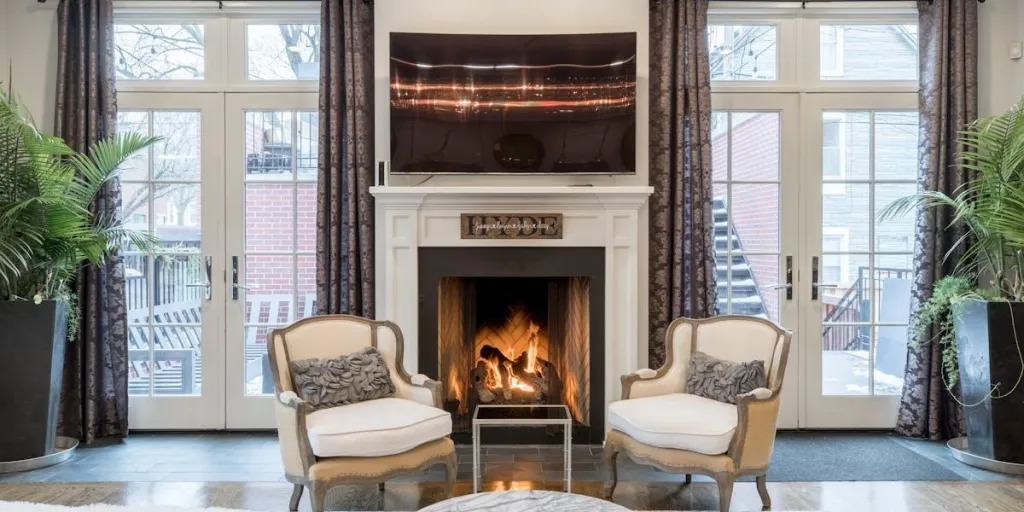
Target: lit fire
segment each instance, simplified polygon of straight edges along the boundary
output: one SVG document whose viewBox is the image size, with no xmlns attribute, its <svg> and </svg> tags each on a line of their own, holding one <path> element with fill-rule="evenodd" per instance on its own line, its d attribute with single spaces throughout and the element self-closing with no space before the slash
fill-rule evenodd
<svg viewBox="0 0 1024 512">
<path fill-rule="evenodd" d="M 513 391 L 517 390 L 526 393 L 534 393 L 536 390 L 534 386 L 516 376 L 516 369 L 511 361 L 516 361 L 519 355 L 512 346 L 507 346 L 502 351 L 507 360 L 501 361 L 499 357 L 478 358 L 485 363 L 487 373 L 484 383 L 486 387 L 493 390 L 507 387 Z M 532 375 L 543 376 L 542 366 L 537 362 L 540 342 L 539 335 L 540 327 L 531 321 L 526 334 L 529 340 L 525 353 L 526 358 L 522 366 L 521 371 Z M 508 376 L 506 381 L 504 375 Z"/>
</svg>

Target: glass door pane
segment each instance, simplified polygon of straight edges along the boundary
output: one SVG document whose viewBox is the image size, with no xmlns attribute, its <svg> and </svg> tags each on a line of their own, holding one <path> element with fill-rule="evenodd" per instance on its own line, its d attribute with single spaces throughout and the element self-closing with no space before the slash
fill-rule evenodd
<svg viewBox="0 0 1024 512">
<path fill-rule="evenodd" d="M 315 111 L 316 95 L 295 95 L 295 104 L 281 107 L 280 96 L 257 94 L 228 95 L 229 116 L 236 124 L 230 128 L 229 138 L 236 146 L 229 148 L 230 186 L 236 187 L 240 204 L 229 206 L 229 254 L 237 255 L 239 283 L 237 298 L 230 303 L 228 362 L 238 371 L 229 370 L 228 426 L 256 428 L 273 424 L 268 399 L 273 393 L 273 381 L 270 373 L 267 343 L 271 332 L 302 318 L 313 316 L 316 310 L 315 274 L 318 116 Z"/>
<path fill-rule="evenodd" d="M 794 94 L 718 94 L 713 95 L 712 132 L 712 161 L 713 205 L 718 304 L 717 314 L 749 315 L 769 320 L 795 331 L 799 318 L 795 299 L 796 273 L 787 273 L 787 263 L 794 262 L 799 240 L 799 173 L 798 97 Z M 799 411 L 798 390 L 800 365 L 795 339 L 789 357 L 779 413 L 779 427 L 798 428 Z M 788 287 L 790 275 L 795 282 Z"/>
<path fill-rule="evenodd" d="M 204 215 L 217 190 L 218 160 L 210 157 L 216 137 L 220 109 L 208 96 L 125 94 L 117 118 L 117 130 L 161 137 L 161 141 L 127 161 L 121 168 L 122 217 L 126 226 L 151 233 L 156 239 L 155 247 L 145 251 L 132 246 L 125 249 L 125 300 L 128 318 L 129 367 L 129 394 L 132 402 L 130 423 L 133 428 L 204 428 L 222 422 L 223 414 L 215 405 L 220 402 L 219 334 L 217 330 L 220 309 L 213 307 L 214 284 L 210 279 L 220 255 L 215 244 L 218 214 Z M 177 415 L 174 411 L 191 410 L 194 414 Z"/>
<path fill-rule="evenodd" d="M 713 115 L 712 127 L 714 211 L 718 294 L 718 313 L 756 316 L 780 322 L 780 287 L 785 281 L 780 264 L 781 217 L 780 182 L 781 116 L 779 112 L 715 111 Z"/>
<path fill-rule="evenodd" d="M 808 187 L 819 218 L 806 220 L 813 224 L 812 255 L 819 255 L 818 283 L 810 288 L 809 310 L 817 311 L 811 331 L 819 333 L 820 341 L 812 346 L 807 409 L 809 427 L 855 427 L 890 428 L 895 420 L 895 408 L 902 389 L 906 354 L 912 280 L 912 260 L 915 217 L 881 222 L 877 213 L 893 201 L 916 191 L 918 132 L 919 117 L 911 102 L 893 101 L 891 107 L 859 108 L 856 99 L 840 94 L 835 98 L 819 99 L 812 111 L 816 144 L 815 183 Z"/>
</svg>

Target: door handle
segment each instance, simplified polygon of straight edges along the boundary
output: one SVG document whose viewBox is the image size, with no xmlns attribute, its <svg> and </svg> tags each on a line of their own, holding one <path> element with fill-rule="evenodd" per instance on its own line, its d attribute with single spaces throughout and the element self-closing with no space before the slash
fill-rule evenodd
<svg viewBox="0 0 1024 512">
<path fill-rule="evenodd" d="M 768 285 L 763 288 L 770 290 L 775 290 L 786 289 L 786 300 L 792 300 L 793 296 L 793 271 L 792 266 L 793 260 L 793 256 L 786 256 L 786 262 L 785 277 L 786 281 L 785 284 L 776 284 Z"/>
<path fill-rule="evenodd" d="M 232 256 L 231 284 L 232 290 L 232 300 L 238 300 L 239 296 L 239 290 L 246 290 L 244 291 L 254 290 L 259 288 L 257 284 L 241 285 L 239 283 L 239 256 Z"/>
<path fill-rule="evenodd" d="M 204 293 L 204 298 L 208 301 L 212 299 L 212 256 L 205 256 L 204 261 L 206 283 L 187 283 L 183 286 L 191 288 L 200 287 L 205 288 Z"/>
<path fill-rule="evenodd" d="M 821 288 L 837 288 L 841 286 L 839 283 L 823 283 L 819 282 L 819 256 L 813 256 L 812 261 L 811 300 L 819 300 L 820 292 Z"/>
</svg>

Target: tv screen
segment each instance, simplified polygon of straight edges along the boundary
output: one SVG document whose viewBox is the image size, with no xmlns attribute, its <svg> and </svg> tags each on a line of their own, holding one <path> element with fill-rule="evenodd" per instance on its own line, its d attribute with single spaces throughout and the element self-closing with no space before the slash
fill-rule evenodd
<svg viewBox="0 0 1024 512">
<path fill-rule="evenodd" d="M 390 85 L 391 170 L 392 174 L 626 174 L 635 173 L 636 33 L 497 35 L 390 33 Z"/>
</svg>

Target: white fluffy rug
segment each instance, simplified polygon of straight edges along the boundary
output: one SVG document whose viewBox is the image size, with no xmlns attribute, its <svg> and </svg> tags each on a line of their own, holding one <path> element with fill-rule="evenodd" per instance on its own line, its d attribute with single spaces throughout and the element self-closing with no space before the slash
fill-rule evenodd
<svg viewBox="0 0 1024 512">
<path fill-rule="evenodd" d="M 70 507 L 23 502 L 0 502 L 0 511 L 5 512 L 68 512 L 72 511 L 103 512 L 246 512 L 241 510 L 232 510 L 220 508 L 191 508 L 148 506 L 129 507 L 101 504 L 88 505 L 77 507 Z"/>
</svg>

